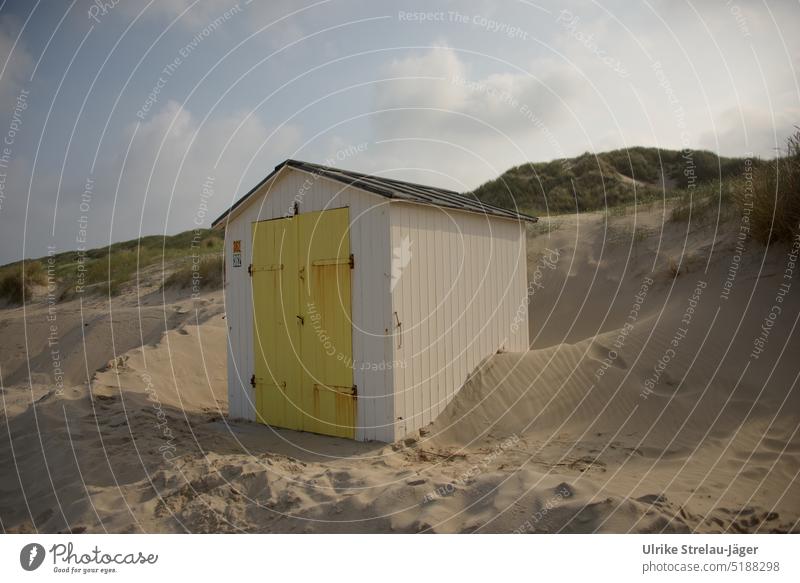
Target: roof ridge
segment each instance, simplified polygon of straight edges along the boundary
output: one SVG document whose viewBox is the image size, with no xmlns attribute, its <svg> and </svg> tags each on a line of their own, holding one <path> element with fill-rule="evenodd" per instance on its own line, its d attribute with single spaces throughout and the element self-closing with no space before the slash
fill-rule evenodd
<svg viewBox="0 0 800 583">
<path fill-rule="evenodd" d="M 316 167 L 324 170 L 354 175 L 365 178 L 374 178 L 383 181 L 420 188 L 429 189 L 442 192 L 454 194 L 462 196 L 458 191 L 411 182 L 373 174 L 369 174 L 316 163 L 302 161 L 293 159 L 285 161 L 290 165 L 306 165 Z"/>
<path fill-rule="evenodd" d="M 287 166 L 319 175 L 353 186 L 374 194 L 394 199 L 433 205 L 443 208 L 486 214 L 525 221 L 538 221 L 536 217 L 513 210 L 493 205 L 480 200 L 474 193 L 460 193 L 456 191 L 364 173 L 293 159 L 288 159 L 274 167 L 273 171 L 217 218 L 211 225 L 215 227 L 234 210 L 243 204 L 262 186 Z"/>
</svg>

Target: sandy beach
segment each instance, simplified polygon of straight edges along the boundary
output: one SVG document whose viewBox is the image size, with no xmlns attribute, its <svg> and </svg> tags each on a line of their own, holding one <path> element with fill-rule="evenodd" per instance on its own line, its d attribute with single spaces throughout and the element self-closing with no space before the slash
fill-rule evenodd
<svg viewBox="0 0 800 583">
<path fill-rule="evenodd" d="M 686 223 L 668 221 L 669 211 L 659 202 L 637 211 L 547 217 L 529 229 L 530 352 L 495 354 L 480 364 L 442 415 L 414 436 L 394 444 L 364 443 L 273 428 L 227 418 L 225 316 L 222 290 L 194 298 L 161 290 L 153 279 L 112 299 L 86 297 L 56 304 L 54 320 L 45 298 L 0 312 L 0 338 L 3 414 L 0 418 L 0 519 L 6 532 L 732 532 L 797 532 L 800 518 L 800 461 L 798 372 L 800 297 L 791 246 L 777 245 L 767 251 L 751 240 L 737 250 L 736 223 L 688 229 Z M 54 347 L 64 386 L 53 383 Z M 57 346 L 51 345 L 52 324 L 57 326 Z"/>
</svg>

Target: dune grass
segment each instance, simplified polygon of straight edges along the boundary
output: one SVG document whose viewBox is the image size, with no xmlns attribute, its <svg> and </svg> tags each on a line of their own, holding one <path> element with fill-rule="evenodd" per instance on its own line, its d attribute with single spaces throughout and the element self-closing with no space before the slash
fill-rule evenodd
<svg viewBox="0 0 800 583">
<path fill-rule="evenodd" d="M 125 285 L 136 283 L 136 277 L 143 269 L 163 263 L 167 264 L 183 260 L 189 260 L 194 254 L 202 256 L 221 253 L 223 245 L 223 235 L 215 231 L 205 230 L 183 232 L 173 236 L 150 236 L 115 244 L 88 252 L 84 264 L 85 268 L 84 289 L 112 295 L 117 295 Z M 80 278 L 78 269 L 80 258 L 77 254 L 64 259 L 67 269 L 62 270 L 65 295 L 69 295 L 79 292 Z"/>
<path fill-rule="evenodd" d="M 497 178 L 478 187 L 473 193 L 482 201 L 507 208 L 518 206 L 521 210 L 534 214 L 558 214 L 591 211 L 647 202 L 680 195 L 687 188 L 690 174 L 698 185 L 704 185 L 741 175 L 746 163 L 745 158 L 727 158 L 705 151 L 686 152 L 653 148 L 635 147 L 596 154 L 586 153 L 576 157 L 541 163 L 524 164 L 510 169 Z"/>
<path fill-rule="evenodd" d="M 4 299 L 11 304 L 21 304 L 26 298 L 30 297 L 33 286 L 47 284 L 47 278 L 45 270 L 40 261 L 28 261 L 24 265 L 20 262 L 0 268 L 0 298 Z"/>
<path fill-rule="evenodd" d="M 736 193 L 743 188 L 743 177 L 729 177 L 724 180 L 716 180 L 698 186 L 692 189 L 683 189 L 677 193 L 670 215 L 670 220 L 674 222 L 690 222 L 695 226 L 707 226 L 717 221 L 724 222 L 736 215 L 736 209 L 733 203 Z"/>
<path fill-rule="evenodd" d="M 164 288 L 190 289 L 194 292 L 204 290 L 212 290 L 222 288 L 224 276 L 224 258 L 220 252 L 192 258 L 188 261 L 182 259 L 182 265 L 168 276 L 164 283 Z"/>
<path fill-rule="evenodd" d="M 680 192 L 673 207 L 670 219 L 677 222 L 691 221 L 692 225 L 701 227 L 739 217 L 753 239 L 765 245 L 781 241 L 788 241 L 800 234 L 800 130 L 787 139 L 786 150 L 773 160 L 763 161 L 756 159 L 745 164 L 741 174 L 714 181 Z"/>
<path fill-rule="evenodd" d="M 800 234 L 800 129 L 787 139 L 786 150 L 775 159 L 752 169 L 752 187 L 738 190 L 735 199 L 740 212 L 744 214 L 749 211 L 751 235 L 765 245 L 781 241 L 789 241 Z"/>
<path fill-rule="evenodd" d="M 189 262 L 193 256 L 200 256 L 202 265 L 206 263 L 206 259 L 220 257 L 224 242 L 224 233 L 205 229 L 185 231 L 173 236 L 148 236 L 85 251 L 69 251 L 52 256 L 54 267 L 53 271 L 58 287 L 58 299 L 68 299 L 82 293 L 97 295 L 117 295 L 127 286 L 137 285 L 137 278 L 143 270 L 164 264 L 169 272 L 176 263 Z M 22 279 L 22 262 L 16 262 L 0 268 L 0 296 L 9 302 L 18 304 L 28 297 L 32 284 L 46 283 L 42 260 L 25 260 L 25 280 Z M 210 289 L 210 285 L 221 285 L 221 279 L 209 263 L 206 282 L 203 289 Z"/>
</svg>

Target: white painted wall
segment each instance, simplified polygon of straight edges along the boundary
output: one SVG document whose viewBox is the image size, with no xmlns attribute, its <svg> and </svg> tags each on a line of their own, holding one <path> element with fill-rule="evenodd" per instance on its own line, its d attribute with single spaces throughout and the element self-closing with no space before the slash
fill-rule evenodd
<svg viewBox="0 0 800 583">
<path fill-rule="evenodd" d="M 266 184 L 250 198 L 248 203 L 234 212 L 226 226 L 225 246 L 227 275 L 225 285 L 226 316 L 229 328 L 228 375 L 229 415 L 234 418 L 255 419 L 253 390 L 249 383 L 254 364 L 251 280 L 246 269 L 252 258 L 251 225 L 255 221 L 283 217 L 290 211 L 296 196 L 301 196 L 300 212 L 312 212 L 330 208 L 349 207 L 351 224 L 351 250 L 355 258 L 352 297 L 354 381 L 358 388 L 358 426 L 355 438 L 362 440 L 394 441 L 392 388 L 392 369 L 381 365 L 392 359 L 391 338 L 385 334 L 390 325 L 389 264 L 389 200 L 294 168 L 285 167 L 270 183 Z M 242 240 L 242 268 L 232 268 L 232 240 Z"/>
<path fill-rule="evenodd" d="M 401 270 L 392 292 L 392 307 L 402 325 L 393 342 L 395 360 L 405 365 L 394 370 L 396 439 L 432 422 L 450 401 L 482 359 L 500 349 L 508 351 L 527 351 L 529 346 L 526 303 L 527 269 L 524 225 L 517 221 L 417 204 L 393 202 L 390 216 L 392 249 L 399 250 L 405 237 L 411 242 L 410 261 Z M 512 324 L 518 310 L 525 319 L 515 330 Z"/>
<path fill-rule="evenodd" d="M 251 262 L 251 224 L 256 221 L 282 217 L 291 212 L 294 198 L 300 196 L 300 213 L 343 207 L 350 207 L 351 247 L 355 260 L 352 297 L 354 381 L 358 388 L 358 439 L 391 442 L 431 422 L 443 410 L 481 360 L 499 349 L 522 352 L 528 349 L 527 307 L 524 302 L 527 282 L 524 226 L 516 221 L 388 199 L 295 168 L 285 167 L 229 217 L 226 227 L 226 262 L 225 303 L 229 329 L 228 368 L 229 416 L 255 420 L 253 391 L 249 383 L 254 364 L 251 281 L 246 268 Z M 411 242 L 410 259 L 406 266 L 395 265 L 400 271 L 394 287 L 391 282 L 393 250 L 400 250 L 404 236 Z M 242 240 L 242 268 L 232 268 L 232 240 Z M 526 320 L 513 332 L 512 321 L 520 309 Z M 395 311 L 403 327 L 395 327 Z"/>
</svg>

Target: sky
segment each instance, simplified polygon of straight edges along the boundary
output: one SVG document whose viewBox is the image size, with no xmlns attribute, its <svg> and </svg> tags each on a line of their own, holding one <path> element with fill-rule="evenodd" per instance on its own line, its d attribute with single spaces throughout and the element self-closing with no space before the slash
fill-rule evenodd
<svg viewBox="0 0 800 583">
<path fill-rule="evenodd" d="M 465 191 L 519 164 L 640 145 L 711 150 L 723 155 L 772 157 L 800 121 L 798 2 L 680 1 L 531 2 L 527 0 L 421 1 L 76 0 L 72 2 L 5 0 L 0 9 L 0 263 L 154 234 L 171 234 L 199 226 L 205 227 L 284 159 L 293 158 Z"/>
</svg>

